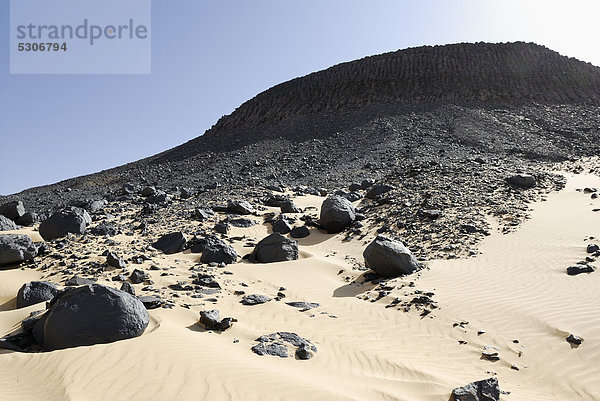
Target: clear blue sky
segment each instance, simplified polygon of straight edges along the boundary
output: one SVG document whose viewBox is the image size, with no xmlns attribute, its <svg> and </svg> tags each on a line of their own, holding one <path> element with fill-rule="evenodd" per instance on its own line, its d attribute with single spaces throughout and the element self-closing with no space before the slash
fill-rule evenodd
<svg viewBox="0 0 600 401">
<path fill-rule="evenodd" d="M 223 115 L 231 113 L 241 103 L 275 84 L 345 61 L 412 46 L 481 41 L 500 42 L 521 40 L 538 42 L 564 54 L 600 65 L 599 32 L 600 5 L 598 1 L 452 0 L 365 0 L 243 0 L 231 1 L 181 0 L 154 0 L 152 6 L 152 75 L 9 75 L 9 1 L 3 0 L 0 4 L 0 55 L 0 194 L 7 194 L 116 166 L 158 153 L 200 135 Z"/>
</svg>

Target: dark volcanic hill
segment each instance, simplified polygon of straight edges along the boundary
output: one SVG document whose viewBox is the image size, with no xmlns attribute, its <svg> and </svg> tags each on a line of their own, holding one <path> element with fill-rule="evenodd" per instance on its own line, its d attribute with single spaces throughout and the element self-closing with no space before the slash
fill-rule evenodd
<svg viewBox="0 0 600 401">
<path fill-rule="evenodd" d="M 332 191 L 364 178 L 408 179 L 410 171 L 437 168 L 421 180 L 411 175 L 411 183 L 431 187 L 452 182 L 453 177 L 470 177 L 473 185 L 483 185 L 476 177 L 482 170 L 495 172 L 488 180 L 501 180 L 501 175 L 517 169 L 535 171 L 545 163 L 599 154 L 600 68 L 559 54 L 539 45 L 524 43 L 495 44 L 477 43 L 405 49 L 345 63 L 283 83 L 261 93 L 221 119 L 202 136 L 155 156 L 99 173 L 71 179 L 49 186 L 34 188 L 7 198 L 20 198 L 35 210 L 45 210 L 63 203 L 92 198 L 117 196 L 123 183 L 130 182 L 136 185 L 153 185 L 171 191 L 176 187 L 188 187 L 202 192 L 201 201 L 222 200 L 231 196 L 256 195 L 257 189 L 269 185 L 324 187 Z M 221 185 L 218 191 L 209 190 L 215 182 Z"/>
<path fill-rule="evenodd" d="M 337 65 L 278 85 L 245 102 L 230 115 L 223 117 L 203 136 L 165 153 L 158 160 L 186 157 L 207 149 L 218 151 L 270 138 L 282 137 L 297 140 L 319 137 L 353 127 L 368 119 L 450 104 L 466 106 L 515 106 L 535 103 L 550 104 L 589 104 L 596 105 L 600 103 L 600 69 L 588 63 L 563 56 L 542 46 L 526 43 L 493 44 L 478 43 L 414 48 L 387 53 Z"/>
</svg>

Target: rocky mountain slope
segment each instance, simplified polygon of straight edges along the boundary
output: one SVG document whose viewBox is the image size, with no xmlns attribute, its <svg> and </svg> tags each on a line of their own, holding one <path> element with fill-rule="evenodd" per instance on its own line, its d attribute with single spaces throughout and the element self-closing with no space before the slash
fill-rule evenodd
<svg viewBox="0 0 600 401">
<path fill-rule="evenodd" d="M 439 192 L 442 180 L 436 175 L 411 176 L 410 171 L 435 165 L 457 176 L 476 176 L 484 170 L 492 175 L 490 183 L 501 186 L 506 174 L 515 170 L 537 171 L 544 163 L 598 154 L 600 82 L 600 68 L 559 54 L 541 46 L 525 43 L 494 44 L 476 43 L 406 49 L 345 63 L 277 85 L 243 104 L 231 114 L 222 118 L 202 136 L 158 155 L 106 171 L 28 190 L 1 200 L 22 199 L 32 210 L 45 211 L 70 202 L 119 195 L 121 184 L 152 185 L 171 192 L 183 187 L 202 193 L 202 199 L 220 201 L 232 196 L 249 196 L 266 186 L 303 186 L 335 190 L 366 178 L 379 179 L 390 175 Z M 469 185 L 479 185 L 477 179 L 470 179 Z"/>
</svg>

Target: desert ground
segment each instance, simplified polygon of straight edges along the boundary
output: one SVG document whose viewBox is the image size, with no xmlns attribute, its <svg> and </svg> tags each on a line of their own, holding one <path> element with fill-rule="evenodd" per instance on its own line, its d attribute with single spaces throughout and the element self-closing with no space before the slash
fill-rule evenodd
<svg viewBox="0 0 600 401">
<path fill-rule="evenodd" d="M 142 336 L 112 343 L 33 353 L 0 350 L 0 400 L 361 400 L 448 400 L 453 389 L 484 378 L 498 377 L 502 401 L 567 400 L 600 400 L 600 314 L 600 274 L 567 275 L 565 268 L 592 256 L 585 251 L 588 244 L 600 241 L 600 202 L 582 189 L 600 187 L 599 176 L 561 172 L 568 179 L 564 189 L 548 194 L 542 201 L 530 204 L 530 216 L 515 231 L 504 233 L 497 218 L 489 216 L 490 234 L 480 242 L 477 255 L 466 258 L 426 261 L 422 271 L 389 280 L 373 279 L 364 265 L 363 251 L 377 234 L 373 231 L 360 238 L 348 239 L 345 233 L 328 234 L 312 226 L 308 237 L 298 239 L 299 260 L 263 264 L 243 261 L 221 267 L 199 263 L 199 254 L 187 251 L 166 255 L 146 247 L 149 239 L 137 233 L 110 237 L 70 236 L 61 251 L 75 261 L 82 258 L 104 264 L 107 247 L 127 257 L 143 251 L 150 257 L 138 265 L 128 264 L 127 272 L 137 268 L 149 273 L 152 284 L 148 291 L 169 301 L 168 306 L 150 310 L 150 323 Z M 0 336 L 18 332 L 22 320 L 43 307 L 44 303 L 17 309 L 15 297 L 23 283 L 42 279 L 61 285 L 72 273 L 47 256 L 34 265 L 0 270 Z M 307 361 L 296 358 L 292 347 L 288 358 L 253 353 L 258 337 L 279 332 L 292 332 L 311 342 L 317 349 Z M 252 250 L 251 244 L 271 234 L 271 226 L 262 222 L 249 228 L 233 228 L 225 237 L 238 239 L 230 243 L 241 257 Z M 192 291 L 175 291 L 170 287 L 198 272 L 211 273 L 222 287 L 220 292 L 200 296 Z M 221 317 L 237 318 L 230 329 L 222 332 L 207 329 L 198 323 L 200 310 L 219 309 Z M 305 194 L 292 199 L 304 212 L 318 215 L 323 197 Z M 250 306 L 241 304 L 242 295 L 257 294 L 272 298 L 268 302 Z M 108 270 L 98 276 L 98 283 L 119 288 L 111 278 L 118 272 Z M 285 303 L 294 301 L 317 302 L 320 306 L 304 311 Z M 42 241 L 35 227 L 3 232 L 27 234 L 35 241 Z M 171 226 L 158 228 L 154 236 L 179 227 L 176 215 Z M 259 220 L 279 208 L 267 207 L 252 218 Z M 571 333 L 584 340 L 578 347 L 565 340 Z M 143 294 L 146 284 L 133 284 L 137 295 Z M 200 228 L 208 222 L 184 222 Z M 120 223 L 134 224 L 125 215 Z"/>
</svg>

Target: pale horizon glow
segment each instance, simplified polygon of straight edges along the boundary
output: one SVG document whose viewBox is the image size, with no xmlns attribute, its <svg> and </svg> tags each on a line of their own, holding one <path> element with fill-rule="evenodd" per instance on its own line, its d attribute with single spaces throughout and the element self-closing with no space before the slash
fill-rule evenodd
<svg viewBox="0 0 600 401">
<path fill-rule="evenodd" d="M 147 76 L 9 75 L 9 57 L 8 40 L 0 41 L 0 89 L 0 131 L 3 146 L 0 150 L 0 194 L 10 194 L 35 186 L 44 185 L 114 167 L 162 152 L 200 135 L 223 115 L 229 114 L 242 103 L 276 84 L 350 60 L 410 47 L 466 42 L 535 42 L 558 52 L 600 66 L 599 30 L 600 2 L 588 0 L 562 1 L 521 0 L 487 1 L 475 0 L 439 1 L 380 0 L 360 1 L 334 0 L 309 0 L 302 2 L 271 0 L 210 2 L 201 0 L 179 0 L 175 2 L 152 1 L 152 74 Z M 0 31 L 6 40 L 9 34 L 9 2 L 0 2 Z"/>
</svg>

